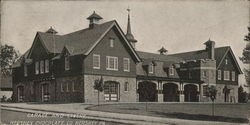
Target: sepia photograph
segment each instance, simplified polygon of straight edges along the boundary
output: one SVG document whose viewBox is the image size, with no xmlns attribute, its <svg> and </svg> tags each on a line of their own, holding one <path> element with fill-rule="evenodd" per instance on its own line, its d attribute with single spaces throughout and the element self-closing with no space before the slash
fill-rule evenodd
<svg viewBox="0 0 250 125">
<path fill-rule="evenodd" d="M 1 70 L 0 75 L 0 124 L 5 125 L 249 125 L 250 115 L 250 0 L 176 0 L 116 0 L 48 0 L 44 1 L 38 0 L 1 0 L 0 41 L 1 48 L 0 59 Z"/>
</svg>

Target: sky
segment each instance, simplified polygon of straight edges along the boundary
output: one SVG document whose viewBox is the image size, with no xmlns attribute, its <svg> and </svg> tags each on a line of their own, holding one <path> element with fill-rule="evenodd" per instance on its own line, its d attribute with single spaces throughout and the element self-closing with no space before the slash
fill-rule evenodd
<svg viewBox="0 0 250 125">
<path fill-rule="evenodd" d="M 142 51 L 157 53 L 157 50 L 163 46 L 167 49 L 169 54 L 203 49 L 205 48 L 204 44 L 209 38 L 216 42 L 216 47 L 227 46 L 231 46 L 232 49 L 242 69 L 245 67 L 238 58 L 242 55 L 242 51 L 246 44 L 243 39 L 247 32 L 247 26 L 249 26 L 249 2 L 246 0 L 232 1 L 228 0 L 214 1 L 202 0 L 204 1 L 188 0 L 181 0 L 175 1 L 169 0 L 165 1 L 161 0 L 151 1 L 133 0 L 123 1 L 49 1 L 6 1 L 2 2 L 1 11 L 2 11 L 1 26 L 1 43 L 6 43 L 12 45 L 22 53 L 28 50 L 31 46 L 37 31 L 45 32 L 51 26 L 59 32 L 57 33 L 61 35 L 89 27 L 88 26 L 89 22 L 85 19 L 95 11 L 103 18 L 102 22 L 110 21 L 115 19 L 123 30 L 126 33 L 127 19 L 127 10 L 128 6 L 131 10 L 131 20 L 132 32 L 134 36 L 138 41 L 136 44 L 136 49 Z M 243 77 L 242 77 L 240 82 L 244 82 Z"/>
</svg>

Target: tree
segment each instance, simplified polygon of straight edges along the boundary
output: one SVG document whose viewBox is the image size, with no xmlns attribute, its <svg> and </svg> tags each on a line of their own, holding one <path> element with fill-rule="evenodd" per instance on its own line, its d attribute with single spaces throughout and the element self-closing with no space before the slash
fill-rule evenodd
<svg viewBox="0 0 250 125">
<path fill-rule="evenodd" d="M 217 91 L 215 86 L 212 85 L 211 87 L 210 85 L 207 92 L 208 98 L 209 96 L 212 101 L 212 116 L 214 116 L 214 101 L 216 98 Z"/>
<path fill-rule="evenodd" d="M 1 73 L 4 75 L 10 75 L 11 73 L 11 65 L 15 63 L 13 62 L 16 62 L 20 55 L 20 54 L 17 50 L 16 51 L 14 47 L 6 44 L 4 45 L 1 44 L 0 46 L 1 50 L 0 56 L 1 58 L 0 57 Z"/>
<path fill-rule="evenodd" d="M 248 99 L 247 96 L 248 96 L 246 92 L 244 92 L 243 88 L 241 85 L 238 89 L 238 102 L 241 103 L 246 103 Z"/>
<path fill-rule="evenodd" d="M 250 85 L 250 27 L 248 27 L 248 34 L 245 36 L 244 41 L 248 42 L 246 43 L 246 47 L 244 49 L 242 53 L 242 57 L 240 57 L 240 59 L 244 64 L 248 65 L 247 67 L 249 68 L 244 69 L 246 81 L 249 87 Z"/>
<path fill-rule="evenodd" d="M 94 89 L 98 91 L 98 107 L 99 105 L 99 96 L 101 91 L 102 93 L 103 89 L 103 80 L 102 75 L 100 81 L 99 79 L 95 80 L 94 85 Z"/>
</svg>

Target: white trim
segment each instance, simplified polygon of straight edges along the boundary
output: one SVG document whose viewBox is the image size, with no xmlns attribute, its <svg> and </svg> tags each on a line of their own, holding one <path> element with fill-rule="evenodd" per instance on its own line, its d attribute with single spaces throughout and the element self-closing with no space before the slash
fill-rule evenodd
<svg viewBox="0 0 250 125">
<path fill-rule="evenodd" d="M 49 65 L 50 67 L 49 63 L 49 60 L 47 58 L 45 61 L 45 73 L 49 73 L 49 68 L 50 70 Z"/>
<path fill-rule="evenodd" d="M 229 81 L 230 79 L 230 71 L 225 70 L 223 73 L 224 79 L 224 80 Z M 226 80 L 226 77 L 228 74 L 228 78 Z"/>
<path fill-rule="evenodd" d="M 46 47 L 43 41 L 40 37 L 39 32 L 37 32 L 32 44 L 32 45 L 28 54 L 27 58 L 30 58 L 30 56 L 33 50 L 35 43 L 35 41 L 36 43 L 38 38 L 40 40 L 42 45 L 45 49 L 47 54 L 49 54 L 49 51 Z"/>
<path fill-rule="evenodd" d="M 38 75 L 39 73 L 39 69 L 40 71 L 39 67 L 39 63 L 41 62 L 37 61 L 35 63 L 35 74 Z"/>
<path fill-rule="evenodd" d="M 231 79 L 232 81 L 236 81 L 236 80 L 235 77 L 236 79 L 235 75 L 236 77 L 235 71 L 232 71 L 231 74 Z"/>
<path fill-rule="evenodd" d="M 108 70 L 118 71 L 118 57 L 110 56 L 106 56 L 106 61 L 107 59 L 106 63 L 107 61 L 106 68 Z M 110 64 L 109 63 L 111 58 L 114 59 L 114 68 L 110 68 Z"/>
<path fill-rule="evenodd" d="M 98 54 L 93 54 L 93 69 L 100 69 L 100 55 Z M 97 57 L 98 61 L 98 66 L 94 66 L 94 58 Z"/>
<path fill-rule="evenodd" d="M 148 73 L 153 74 L 154 72 L 154 65 L 152 64 L 151 63 L 148 67 Z"/>
<path fill-rule="evenodd" d="M 41 60 L 40 63 L 40 74 L 44 74 L 45 69 L 44 60 Z"/>
<path fill-rule="evenodd" d="M 217 79 L 220 80 L 221 80 L 222 76 L 221 78 L 222 74 L 222 72 L 223 71 L 219 70 L 217 72 Z"/>
<path fill-rule="evenodd" d="M 172 65 L 169 69 L 169 75 L 173 76 L 175 74 L 174 71 L 174 67 Z"/>
<path fill-rule="evenodd" d="M 123 58 L 123 68 L 125 72 L 130 72 L 130 59 L 128 58 Z M 125 63 L 125 59 L 128 63 L 127 64 L 127 69 L 125 69 L 125 65 L 124 67 Z"/>
</svg>

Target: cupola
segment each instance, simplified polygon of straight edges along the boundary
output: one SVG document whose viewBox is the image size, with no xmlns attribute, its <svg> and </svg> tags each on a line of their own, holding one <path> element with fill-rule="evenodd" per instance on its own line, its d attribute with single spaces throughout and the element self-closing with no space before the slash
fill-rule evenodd
<svg viewBox="0 0 250 125">
<path fill-rule="evenodd" d="M 95 12 L 94 10 L 93 14 L 92 14 L 87 18 L 89 21 L 89 28 L 94 28 L 95 25 L 99 24 L 101 19 L 104 19 L 96 13 Z"/>
<path fill-rule="evenodd" d="M 46 33 L 57 34 L 58 32 L 52 28 L 52 25 L 46 32 Z"/>
</svg>

